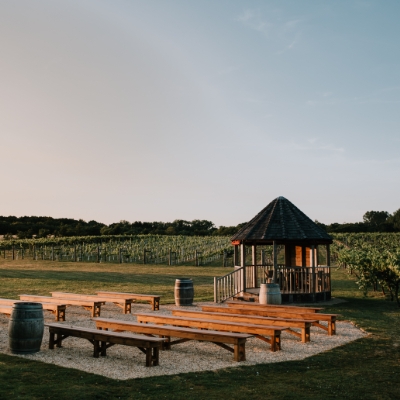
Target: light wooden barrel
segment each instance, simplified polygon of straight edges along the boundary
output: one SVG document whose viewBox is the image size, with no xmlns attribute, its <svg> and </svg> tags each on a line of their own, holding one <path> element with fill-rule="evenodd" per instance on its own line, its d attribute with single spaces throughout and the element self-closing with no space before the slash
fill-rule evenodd
<svg viewBox="0 0 400 400">
<path fill-rule="evenodd" d="M 266 284 L 260 284 L 259 301 L 260 304 L 267 304 L 267 289 Z"/>
<path fill-rule="evenodd" d="M 175 284 L 174 292 L 175 296 L 175 304 L 178 306 L 188 306 L 192 305 L 194 296 L 194 292 L 193 283 L 191 279 L 185 278 L 176 279 Z"/>
<path fill-rule="evenodd" d="M 278 305 L 282 304 L 282 298 L 280 290 L 280 286 L 277 284 L 272 283 L 268 283 L 264 286 L 266 286 L 266 304 Z"/>
<path fill-rule="evenodd" d="M 39 351 L 42 341 L 44 330 L 43 308 L 41 303 L 27 302 L 19 302 L 14 304 L 9 322 L 8 330 L 9 338 L 9 347 L 11 352 L 15 354 L 31 354 Z"/>
</svg>

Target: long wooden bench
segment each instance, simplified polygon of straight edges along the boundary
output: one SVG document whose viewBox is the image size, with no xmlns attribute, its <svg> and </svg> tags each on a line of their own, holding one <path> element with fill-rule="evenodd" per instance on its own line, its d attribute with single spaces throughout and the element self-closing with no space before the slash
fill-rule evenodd
<svg viewBox="0 0 400 400">
<path fill-rule="evenodd" d="M 314 313 L 323 310 L 323 308 L 319 307 L 296 306 L 282 305 L 263 304 L 246 302 L 240 301 L 228 301 L 224 302 L 230 307 L 241 308 L 250 308 L 259 309 L 257 308 L 272 310 L 276 309 L 276 310 L 281 311 L 296 312 L 294 313 L 301 312 Z"/>
<path fill-rule="evenodd" d="M 93 321 L 95 322 L 98 329 L 110 329 L 117 332 L 126 331 L 151 335 L 155 335 L 167 338 L 163 348 L 167 350 L 173 345 L 185 342 L 191 340 L 206 341 L 211 342 L 233 353 L 235 361 L 245 361 L 245 346 L 246 340 L 252 336 L 246 334 L 227 332 L 222 332 L 211 330 L 204 330 L 181 327 L 162 325 L 154 325 L 143 323 L 124 321 L 102 318 L 94 318 Z M 180 338 L 172 342 L 171 337 Z M 229 345 L 233 345 L 233 350 Z"/>
<path fill-rule="evenodd" d="M 8 305 L 0 305 L 0 313 L 5 315 L 9 317 L 11 315 L 13 307 Z"/>
<path fill-rule="evenodd" d="M 291 312 L 262 309 L 239 308 L 215 306 L 202 306 L 202 310 L 208 312 L 215 312 L 233 314 L 251 315 L 263 317 L 274 317 L 288 319 L 297 319 L 310 320 L 313 326 L 316 326 L 328 332 L 328 335 L 332 335 L 336 334 L 336 322 L 337 314 L 307 313 L 301 312 L 295 313 Z M 327 322 L 328 326 L 323 325 L 319 322 L 322 321 Z"/>
<path fill-rule="evenodd" d="M 260 317 L 247 315 L 232 314 L 200 311 L 178 310 L 172 310 L 172 314 L 175 316 L 179 316 L 193 318 L 199 318 L 217 320 L 225 321 L 246 323 L 258 325 L 277 326 L 285 327 L 287 332 L 295 336 L 300 338 L 303 343 L 309 342 L 311 334 L 310 332 L 310 328 L 313 321 L 309 320 L 276 318 L 268 317 Z M 292 329 L 294 328 L 300 329 L 300 333 Z"/>
<path fill-rule="evenodd" d="M 113 297 L 102 296 L 82 294 L 71 293 L 61 292 L 51 292 L 52 297 L 62 299 L 80 300 L 97 302 L 98 301 L 106 302 L 110 302 L 122 308 L 124 314 L 131 313 L 131 304 L 135 301 L 131 298 L 122 298 L 113 296 Z"/>
<path fill-rule="evenodd" d="M 106 302 L 102 301 L 89 301 L 79 300 L 61 299 L 50 297 L 45 296 L 29 295 L 24 294 L 20 295 L 20 299 L 26 301 L 43 302 L 47 303 L 60 304 L 64 304 L 67 306 L 80 306 L 91 312 L 91 317 L 99 317 L 101 312 L 101 306 Z"/>
<path fill-rule="evenodd" d="M 50 303 L 40 302 L 41 303 L 44 310 L 51 311 L 55 316 L 55 320 L 57 321 L 62 320 L 60 321 L 65 321 L 65 315 L 66 305 L 64 304 L 54 304 Z M 1 298 L 0 301 L 0 305 L 5 306 L 12 306 L 15 304 L 13 303 L 24 301 L 22 300 L 5 299 Z"/>
<path fill-rule="evenodd" d="M 54 346 L 62 347 L 62 341 L 70 336 L 87 339 L 94 345 L 94 357 L 106 356 L 106 349 L 116 344 L 138 347 L 146 356 L 146 367 L 155 366 L 159 365 L 159 351 L 165 339 L 160 338 L 155 338 L 142 335 L 134 335 L 115 332 L 101 331 L 101 330 L 75 326 L 64 324 L 53 323 L 51 324 L 45 324 L 49 329 L 49 349 L 54 349 Z"/>
<path fill-rule="evenodd" d="M 135 301 L 144 301 L 150 303 L 152 306 L 152 311 L 159 310 L 160 302 L 160 297 L 162 296 L 156 295 L 142 294 L 128 293 L 118 292 L 100 291 L 96 291 L 97 295 L 101 297 L 115 297 L 128 299 L 132 299 Z"/>
<path fill-rule="evenodd" d="M 270 344 L 270 349 L 274 352 L 281 349 L 281 331 L 286 329 L 285 327 L 260 325 L 238 322 L 231 322 L 208 319 L 203 319 L 174 316 L 157 315 L 145 313 L 138 313 L 136 316 L 139 323 L 149 323 L 162 324 L 186 327 L 228 332 L 245 333 L 250 334 Z"/>
</svg>

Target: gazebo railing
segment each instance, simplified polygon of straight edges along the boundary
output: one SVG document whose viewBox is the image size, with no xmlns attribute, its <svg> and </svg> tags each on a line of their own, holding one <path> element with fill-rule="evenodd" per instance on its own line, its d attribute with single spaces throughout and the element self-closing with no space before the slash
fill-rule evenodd
<svg viewBox="0 0 400 400">
<path fill-rule="evenodd" d="M 278 283 L 282 294 L 307 294 L 329 292 L 331 291 L 330 271 L 330 266 L 316 266 L 314 270 L 310 267 L 289 267 L 282 265 L 278 265 L 277 270 L 276 283 Z M 269 279 L 273 279 L 273 265 L 248 265 L 244 267 L 235 267 L 235 270 L 222 277 L 214 277 L 214 302 L 219 303 L 227 300 L 248 289 L 259 288 L 261 283 L 266 283 Z"/>
</svg>

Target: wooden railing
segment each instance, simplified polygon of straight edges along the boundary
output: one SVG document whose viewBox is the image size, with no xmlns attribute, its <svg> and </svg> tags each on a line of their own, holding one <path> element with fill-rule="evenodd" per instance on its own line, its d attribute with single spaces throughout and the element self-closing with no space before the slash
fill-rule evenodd
<svg viewBox="0 0 400 400">
<path fill-rule="evenodd" d="M 282 265 L 277 265 L 276 281 L 280 286 L 281 294 L 301 294 L 331 292 L 330 271 L 330 266 L 319 266 L 314 268 L 315 274 L 312 273 L 313 269 L 310 267 L 289 267 Z M 247 289 L 259 288 L 261 283 L 266 283 L 269 279 L 273 279 L 274 270 L 273 265 L 248 265 L 244 267 L 235 267 L 235 270 L 222 277 L 214 277 L 214 302 L 219 303 L 231 298 Z"/>
</svg>

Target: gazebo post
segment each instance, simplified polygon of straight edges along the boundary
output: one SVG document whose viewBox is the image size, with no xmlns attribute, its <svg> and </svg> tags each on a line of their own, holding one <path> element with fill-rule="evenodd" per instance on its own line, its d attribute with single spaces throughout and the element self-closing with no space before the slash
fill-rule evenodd
<svg viewBox="0 0 400 400">
<path fill-rule="evenodd" d="M 331 270 L 330 265 L 331 267 L 330 252 L 330 244 L 327 244 L 326 247 L 326 264 L 328 268 L 329 274 L 329 292 L 331 292 Z M 323 295 L 326 296 L 326 294 Z"/>
<path fill-rule="evenodd" d="M 277 247 L 275 239 L 273 242 L 273 283 L 277 283 Z"/>
<path fill-rule="evenodd" d="M 316 286 L 315 267 L 315 246 L 313 245 L 311 245 L 311 256 L 312 278 L 312 292 L 313 302 L 317 301 L 316 300 L 315 295 L 316 297 Z"/>
<path fill-rule="evenodd" d="M 242 242 L 241 241 L 240 247 L 241 253 L 240 251 L 241 258 L 242 276 L 242 291 L 246 291 L 246 257 L 245 244 Z"/>
<path fill-rule="evenodd" d="M 252 247 L 252 256 L 253 274 L 253 278 L 252 287 L 255 288 L 257 287 L 257 248 L 256 244 L 253 244 Z"/>
<path fill-rule="evenodd" d="M 234 260 L 234 266 L 237 266 L 239 261 L 239 247 L 238 245 L 234 245 L 234 255 L 233 260 L 234 258 L 233 262 Z"/>
</svg>

